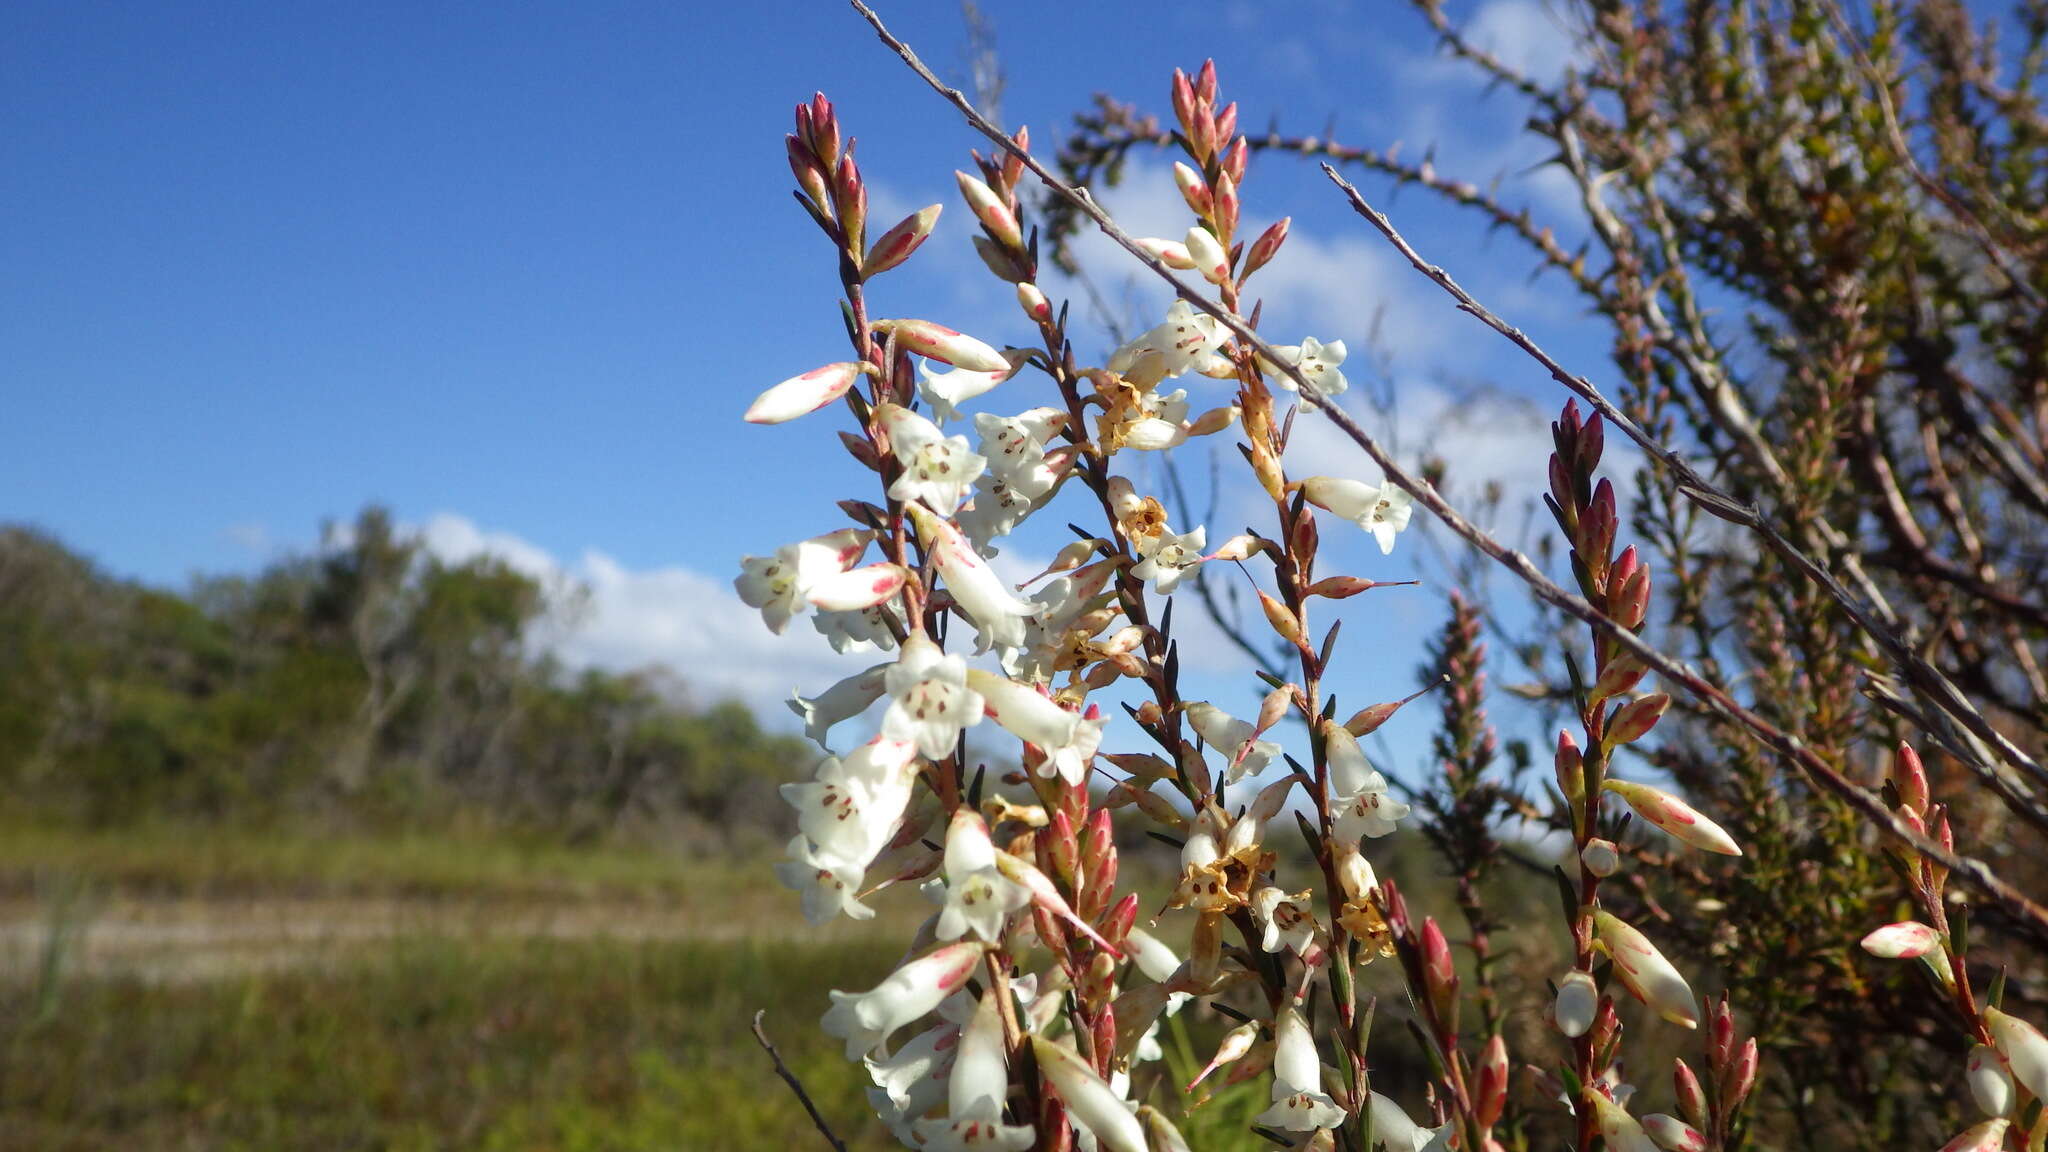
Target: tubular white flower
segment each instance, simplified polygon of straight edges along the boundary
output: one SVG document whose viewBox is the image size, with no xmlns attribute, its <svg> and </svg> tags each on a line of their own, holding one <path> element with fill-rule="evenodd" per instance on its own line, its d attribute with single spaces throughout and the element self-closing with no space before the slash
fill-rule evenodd
<svg viewBox="0 0 2048 1152">
<path fill-rule="evenodd" d="M 1008 1084 L 1004 1038 L 995 991 L 984 993 L 960 1035 L 957 1053 L 947 1085 L 948 1118 L 919 1120 L 912 1129 L 925 1152 L 1025 1152 L 1034 1142 L 1034 1128 L 1003 1124 L 1002 1115 Z"/>
<path fill-rule="evenodd" d="M 878 563 L 822 577 L 810 585 L 805 598 L 811 606 L 827 611 L 850 612 L 862 611 L 879 605 L 894 597 L 900 592 L 908 577 L 907 569 L 892 563 Z"/>
<path fill-rule="evenodd" d="M 735 589 L 745 605 L 762 610 L 764 621 L 773 633 L 782 635 L 792 617 L 808 608 L 811 588 L 820 581 L 844 572 L 857 561 L 874 534 L 870 530 L 844 529 L 781 547 L 771 556 L 743 556 L 742 573 L 735 581 Z"/>
<path fill-rule="evenodd" d="M 1974 1099 L 1988 1116 L 1996 1117 L 2005 1115 L 2011 1108 L 2014 1098 L 2014 1082 L 1997 1051 L 1987 1045 L 1975 1045 L 1966 1058 L 1966 1077 Z"/>
<path fill-rule="evenodd" d="M 1412 518 L 1413 500 L 1408 493 L 1390 482 L 1384 482 L 1376 487 L 1359 481 L 1315 475 L 1302 481 L 1303 490 L 1309 502 L 1355 522 L 1374 536 L 1384 554 L 1390 554 L 1397 535 L 1406 528 Z"/>
<path fill-rule="evenodd" d="M 1211 703 L 1199 701 L 1185 705 L 1184 711 L 1190 724 L 1203 742 L 1226 758 L 1229 764 L 1224 782 L 1233 784 L 1248 776 L 1257 776 L 1282 750 L 1276 742 L 1256 739 L 1255 725 L 1231 715 Z"/>
<path fill-rule="evenodd" d="M 1169 308 L 1165 321 L 1118 349 L 1108 364 L 1109 370 L 1146 386 L 1163 378 L 1181 375 L 1202 365 L 1229 334 L 1214 317 L 1196 311 L 1184 300 L 1176 300 Z"/>
<path fill-rule="evenodd" d="M 866 608 L 854 611 L 819 611 L 813 615 L 813 625 L 837 653 L 861 652 L 876 648 L 886 651 L 898 646 L 890 622 L 901 620 L 901 610 L 897 601 L 890 599 Z"/>
<path fill-rule="evenodd" d="M 913 742 L 926 758 L 937 761 L 952 755 L 961 731 L 980 722 L 985 707 L 980 694 L 966 685 L 966 662 L 960 655 L 948 655 L 923 633 L 914 633 L 904 642 L 899 660 L 885 669 L 885 684 L 892 701 L 882 720 L 882 732 L 893 739 Z"/>
<path fill-rule="evenodd" d="M 864 867 L 820 853 L 807 837 L 798 834 L 786 847 L 791 859 L 777 863 L 774 870 L 779 881 L 785 886 L 800 893 L 803 913 L 808 922 L 820 926 L 842 913 L 854 920 L 865 920 L 874 917 L 874 911 L 859 900 L 857 895 L 864 876 Z"/>
<path fill-rule="evenodd" d="M 826 365 L 784 381 L 766 390 L 751 404 L 744 417 L 747 422 L 758 424 L 775 424 L 788 421 L 822 408 L 841 398 L 869 367 L 866 363 L 842 362 Z"/>
<path fill-rule="evenodd" d="M 929 362 L 919 361 L 917 391 L 930 408 L 935 422 L 944 423 L 960 418 L 959 405 L 985 394 L 1015 374 L 1014 362 L 1006 360 L 1006 367 L 995 371 L 975 371 L 963 368 L 956 368 L 943 372 L 932 372 Z"/>
<path fill-rule="evenodd" d="M 915 1146 L 912 1122 L 925 1116 L 947 1098 L 947 1077 L 954 1063 L 962 1029 L 949 1021 L 922 1032 L 887 1058 L 865 1057 L 862 1062 L 875 1085 L 867 1095 L 877 1114 L 904 1143 Z"/>
<path fill-rule="evenodd" d="M 1273 953 L 1286 949 L 1299 956 L 1307 956 L 1315 942 L 1317 925 L 1313 916 L 1304 906 L 1308 893 L 1291 895 L 1275 886 L 1267 885 L 1253 892 L 1249 902 L 1257 920 L 1264 928 L 1261 945 L 1264 952 Z"/>
<path fill-rule="evenodd" d="M 805 736 L 830 753 L 826 738 L 833 726 L 865 711 L 885 693 L 886 674 L 892 665 L 878 664 L 837 682 L 815 698 L 806 698 L 794 693 L 787 703 L 792 711 L 805 721 Z"/>
<path fill-rule="evenodd" d="M 996 852 L 983 819 L 970 807 L 964 805 L 956 811 L 950 823 L 944 850 L 944 905 L 934 932 L 940 940 L 955 940 L 970 931 L 985 942 L 998 943 L 1006 917 L 1031 901 L 1028 888 L 1005 877 L 997 867 Z"/>
<path fill-rule="evenodd" d="M 2048 1039 L 2032 1025 L 1995 1008 L 1987 1008 L 1981 1013 L 1995 1046 L 2004 1059 L 2014 1078 L 2037 1099 L 2048 1100 Z"/>
<path fill-rule="evenodd" d="M 1668 1021 L 1690 1028 L 1697 1026 L 1697 1003 L 1685 979 L 1641 932 L 1609 913 L 1595 910 L 1595 929 L 1600 943 L 1613 959 L 1615 973 L 1631 993 Z"/>
<path fill-rule="evenodd" d="M 1307 1132 L 1335 1127 L 1346 1119 L 1346 1113 L 1320 1090 L 1320 1061 L 1309 1030 L 1297 1011 L 1290 1007 L 1281 1013 L 1275 1024 L 1274 1082 L 1272 1088 L 1273 1105 L 1252 1122 L 1282 1131 Z"/>
<path fill-rule="evenodd" d="M 1191 533 L 1176 535 L 1168 533 L 1154 539 L 1149 546 L 1141 550 L 1144 558 L 1132 570 L 1132 575 L 1138 579 L 1152 581 L 1156 591 L 1162 595 L 1171 594 L 1182 580 L 1190 576 L 1204 560 L 1202 553 L 1205 546 L 1206 528 L 1198 525 Z"/>
<path fill-rule="evenodd" d="M 1553 1010 L 1554 1023 L 1564 1036 L 1574 1038 L 1581 1036 L 1591 1027 L 1598 1014 L 1599 994 L 1591 973 L 1573 969 L 1560 979 Z"/>
<path fill-rule="evenodd" d="M 1603 788 L 1620 796 L 1643 819 L 1684 843 L 1703 850 L 1731 856 L 1742 856 L 1742 850 L 1726 831 L 1683 801 L 1650 785 L 1609 778 L 1603 784 Z"/>
<path fill-rule="evenodd" d="M 1032 1035 L 1031 1044 L 1039 1069 L 1052 1084 L 1076 1126 L 1086 1131 L 1105 1152 L 1148 1152 L 1143 1127 L 1134 1112 L 1121 1095 L 1105 1082 L 1074 1052 L 1038 1035 Z"/>
<path fill-rule="evenodd" d="M 971 450 L 964 435 L 947 437 L 932 421 L 896 404 L 884 404 L 876 416 L 888 436 L 890 448 L 903 470 L 887 491 L 891 499 L 907 502 L 920 501 L 942 515 L 949 515 L 957 508 L 978 476 L 987 468 L 988 460 Z"/>
<path fill-rule="evenodd" d="M 1346 359 L 1347 351 L 1344 341 L 1338 340 L 1324 344 L 1312 338 L 1304 338 L 1301 344 L 1273 347 L 1281 362 L 1296 367 L 1324 397 L 1331 397 L 1348 390 L 1348 382 L 1338 367 Z M 1262 357 L 1261 365 L 1279 386 L 1290 391 L 1300 391 L 1292 377 Z M 1307 409 L 1308 405 L 1304 400 L 1302 407 Z"/>
<path fill-rule="evenodd" d="M 876 331 L 894 336 L 900 348 L 961 368 L 979 372 L 1002 372 L 1010 369 L 1009 361 L 994 348 L 979 340 L 954 330 L 928 321 L 909 319 L 874 320 L 872 326 Z"/>
<path fill-rule="evenodd" d="M 969 668 L 966 682 L 983 697 L 987 715 L 1008 732 L 1026 742 L 1047 749 L 1063 747 L 1073 743 L 1081 717 L 1062 708 L 1048 697 L 1026 686 L 986 670 Z"/>
<path fill-rule="evenodd" d="M 797 812 L 800 831 L 818 847 L 815 855 L 865 868 L 889 841 L 911 797 L 915 748 L 909 743 L 877 737 L 844 758 L 827 758 L 814 781 L 782 785 L 780 793 Z"/>
<path fill-rule="evenodd" d="M 1065 419 L 1065 414 L 1049 407 L 1040 407 L 1009 417 L 986 413 L 976 414 L 975 425 L 980 438 L 980 452 L 987 458 L 990 472 L 1008 478 L 1027 476 L 1044 461 L 1046 442 Z"/>
<path fill-rule="evenodd" d="M 1435 1130 L 1419 1127 L 1396 1102 L 1381 1093 L 1370 1092 L 1368 1103 L 1373 1123 L 1374 1142 L 1377 1146 L 1390 1152 L 1422 1152 L 1444 1146 L 1455 1127 L 1455 1121 Z"/>
<path fill-rule="evenodd" d="M 1328 763 L 1332 806 L 1339 812 L 1334 829 L 1340 840 L 1353 844 L 1361 837 L 1377 838 L 1392 833 L 1410 810 L 1409 805 L 1388 795 L 1388 783 L 1378 771 L 1371 768 L 1354 736 L 1340 724 L 1326 722 L 1323 726 L 1326 759 Z"/>
<path fill-rule="evenodd" d="M 986 950 L 980 942 L 949 944 L 903 966 L 869 992 L 856 994 L 833 990 L 829 994 L 833 1005 L 823 1018 L 822 1026 L 826 1034 L 846 1040 L 846 1058 L 853 1061 L 875 1050 L 892 1032 L 934 1010 L 946 997 L 966 982 Z"/>
<path fill-rule="evenodd" d="M 977 651 L 1017 649 L 1025 642 L 1025 619 L 1034 612 L 1035 606 L 1015 596 L 955 525 L 914 502 L 905 506 L 954 601 L 977 627 Z"/>
<path fill-rule="evenodd" d="M 1181 967 L 1181 960 L 1170 947 L 1143 930 L 1135 927 L 1126 932 L 1125 947 L 1139 969 L 1148 979 L 1161 984 L 1169 983 Z"/>
</svg>

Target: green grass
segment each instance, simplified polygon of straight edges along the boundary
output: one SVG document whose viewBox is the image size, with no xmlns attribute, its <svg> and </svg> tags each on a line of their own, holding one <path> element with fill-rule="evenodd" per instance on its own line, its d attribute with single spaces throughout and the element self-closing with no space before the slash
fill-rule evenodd
<svg viewBox="0 0 2048 1152">
<path fill-rule="evenodd" d="M 147 897 L 218 898 L 258 895 L 372 895 L 431 898 L 632 899 L 671 901 L 707 891 L 706 881 L 731 871 L 678 853 L 624 844 L 570 845 L 554 839 L 516 836 L 490 830 L 335 835 L 148 822 L 104 831 L 0 821 L 0 894 L 26 894 L 39 876 L 64 875 L 103 889 Z"/>
<path fill-rule="evenodd" d="M 0 1149 L 249 1149 L 710 1150 L 823 1146 L 747 1031 L 752 1012 L 765 1007 L 770 1034 L 853 1149 L 893 1147 L 864 1110 L 865 1078 L 817 1028 L 829 987 L 866 987 L 885 975 L 898 954 L 894 943 L 811 945 L 456 940 L 418 937 L 398 942 L 358 966 L 171 986 L 108 978 L 69 984 L 48 1017 L 0 1038 Z M 30 989 L 0 988 L 0 1022 L 31 1019 Z"/>
</svg>

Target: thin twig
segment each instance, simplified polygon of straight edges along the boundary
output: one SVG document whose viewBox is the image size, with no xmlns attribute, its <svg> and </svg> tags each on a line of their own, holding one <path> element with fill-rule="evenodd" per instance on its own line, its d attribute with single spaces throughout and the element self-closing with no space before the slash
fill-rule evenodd
<svg viewBox="0 0 2048 1152">
<path fill-rule="evenodd" d="M 776 1073 L 785 1081 L 807 1111 L 812 1122 L 825 1141 L 837 1152 L 847 1152 L 847 1146 L 831 1130 L 798 1077 L 788 1068 L 765 1032 L 763 1022 L 766 1010 L 757 1010 L 753 1018 L 751 1033 L 773 1062 Z"/>
<path fill-rule="evenodd" d="M 1380 467 L 1387 479 L 1408 493 L 1460 537 L 1519 577 L 1538 598 L 1586 623 L 1670 681 L 1683 687 L 1708 709 L 1748 730 L 1754 737 L 1798 766 L 1816 786 L 1843 799 L 1869 820 L 2005 907 L 2037 941 L 2048 941 L 2048 910 L 1996 875 L 1986 863 L 1944 847 L 1894 814 L 1876 794 L 1850 780 L 1801 741 L 1740 704 L 1722 689 L 1641 639 L 1634 631 L 1545 576 L 1526 556 L 1501 544 L 1471 522 L 1424 481 L 1410 474 L 1342 408 L 1333 404 L 1297 367 L 1283 358 L 1238 316 L 1209 299 L 1125 233 L 1085 190 L 1070 186 L 985 118 L 961 92 L 944 84 L 861 0 L 850 0 L 883 43 L 977 130 L 1015 157 L 1054 193 L 1074 204 L 1107 236 L 1170 285 L 1181 299 L 1217 320 L 1247 346 L 1295 382 L 1300 395 L 1320 410 Z M 1469 309 L 1535 354 L 1575 391 L 1584 388 L 1593 404 L 1655 456 L 1671 456 L 1670 451 L 1646 435 L 1586 383 L 1558 366 L 1523 336 L 1478 306 L 1441 271 L 1421 262 L 1402 241 L 1401 245 L 1419 267 L 1471 305 Z M 1751 509 L 1701 482 L 1687 495 L 1722 518 L 1756 523 L 1766 538 L 1791 547 Z M 1849 594 L 1802 554 L 1792 551 L 1813 574 L 1844 599 Z M 1700 480 L 1684 462 L 1673 456 L 1675 477 Z M 1357 192 L 1326 164 L 1325 173 L 1356 197 Z M 1380 216 L 1383 232 L 1398 236 Z"/>
</svg>

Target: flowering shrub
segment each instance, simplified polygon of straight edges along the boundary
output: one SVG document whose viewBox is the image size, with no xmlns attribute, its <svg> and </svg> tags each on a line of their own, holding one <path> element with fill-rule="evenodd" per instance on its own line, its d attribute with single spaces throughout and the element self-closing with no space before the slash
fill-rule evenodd
<svg viewBox="0 0 2048 1152">
<path fill-rule="evenodd" d="M 835 251 L 852 356 L 769 387 L 745 413 L 756 424 L 844 415 L 843 443 L 876 484 L 837 505 L 853 523 L 743 560 L 739 594 L 779 634 L 804 614 L 838 649 L 876 653 L 879 663 L 795 703 L 826 757 L 811 781 L 784 788 L 799 829 L 778 872 L 812 921 L 871 918 L 875 892 L 916 883 L 936 906 L 897 970 L 870 991 L 833 990 L 823 1025 L 871 1075 L 877 1119 L 909 1148 L 1177 1150 L 1204 1081 L 1266 1079 L 1253 1133 L 1298 1148 L 1706 1150 L 1789 1143 L 1753 1123 L 1766 1061 L 1738 997 L 1700 997 L 1695 967 L 1741 991 L 1770 984 L 1661 907 L 1654 891 L 1788 891 L 1783 826 L 1735 825 L 1680 798 L 1653 736 L 1671 715 L 1687 728 L 1775 755 L 1814 790 L 1805 800 L 1865 838 L 1842 842 L 1857 876 L 1888 852 L 1918 918 L 1875 928 L 1861 942 L 1871 957 L 1918 960 L 1955 1025 L 1952 1088 L 1981 1112 L 1947 1148 L 2039 1147 L 2048 1135 L 2048 1040 L 2005 1004 L 2005 976 L 1979 989 L 1953 876 L 2025 933 L 2048 929 L 2048 913 L 1958 844 L 1915 748 L 1899 743 L 1881 792 L 1867 786 L 1841 744 L 1816 747 L 1782 719 L 1782 700 L 1749 704 L 1653 643 L 1653 623 L 1697 621 L 1697 586 L 1653 590 L 1650 549 L 1626 541 L 1630 516 L 1602 466 L 1610 428 L 1628 436 L 1684 499 L 1746 530 L 1860 629 L 1870 652 L 1976 732 L 1939 671 L 1831 574 L 1828 525 L 1784 529 L 1701 474 L 1653 432 L 1664 425 L 1613 404 L 1433 268 L 1332 169 L 1356 209 L 1466 310 L 1514 342 L 1575 393 L 1553 425 L 1547 504 L 1571 587 L 1491 538 L 1333 406 L 1349 350 L 1335 332 L 1269 344 L 1248 281 L 1287 254 L 1288 219 L 1248 236 L 1240 216 L 1254 152 L 1211 66 L 1173 76 L 1171 129 L 1111 107 L 1064 153 L 1071 167 L 1147 141 L 1171 146 L 1190 225 L 1181 237 L 1130 238 L 1085 194 L 939 82 L 863 7 L 880 36 L 995 145 L 956 177 L 983 264 L 1015 288 L 1019 316 L 976 319 L 976 334 L 890 312 L 884 274 L 915 258 L 943 211 L 932 204 L 871 239 L 861 167 L 826 97 L 799 104 L 788 150 L 800 202 Z M 1565 666 L 1548 807 L 1502 784 L 1484 704 L 1483 608 L 1457 596 L 1434 657 L 1443 679 L 1442 784 L 1404 803 L 1360 746 L 1408 700 L 1340 715 L 1326 681 L 1346 651 L 1323 603 L 1372 592 L 1380 583 L 1324 566 L 1323 533 L 1363 531 L 1384 555 L 1399 547 L 1418 504 L 1558 613 L 1550 644 Z M 1041 277 L 1041 237 L 1096 225 L 1177 292 L 1164 317 L 1096 365 L 1084 361 Z M 1563 963 L 1540 975 L 1543 1029 L 1512 1028 L 1486 895 L 1507 816 L 1556 832 Z M 1175 605 L 1207 565 L 1245 580 L 1289 663 L 1247 717 L 1184 693 Z M 1266 522 L 1217 542 L 1140 486 L 1135 461 L 1203 439 L 1231 443 Z M 1460 924 L 1448 928 L 1374 867 L 1375 842 L 1413 826 L 1444 859 Z M 1235 1022 L 1188 1085 L 1147 1073 L 1165 1017 L 1206 1009 Z M 1014 585 L 990 561 L 997 541 L 1055 505 L 1078 537 L 1034 578 Z M 1359 475 L 1292 475 L 1286 452 L 1297 426 L 1326 419 L 1361 448 Z M 1179 853 L 1164 906 L 1148 909 L 1119 870 L 1119 844 L 1139 828 Z M 1630 1051 L 1669 1060 L 1670 1114 L 1639 1108 L 1625 1079 Z M 1374 1088 L 1374 1064 L 1398 1045 L 1428 1073 L 1425 1089 L 1403 1100 Z M 1016 771 L 993 772 L 967 755 L 967 732 L 1014 741 Z M 1028 173 L 1048 190 L 1052 229 L 1042 233 L 1020 193 Z M 1374 964 L 1406 992 L 1385 1010 L 1360 985 Z M 1763 830 L 1763 874 L 1748 871 L 1743 827 Z M 1869 914 L 1868 887 L 1828 915 Z M 1516 908 L 1514 924 L 1540 934 L 1541 908 Z M 1306 856 L 1275 841 L 1290 823 L 1302 832 Z M 1795 1013 L 1766 1020 L 1780 1045 Z"/>
</svg>

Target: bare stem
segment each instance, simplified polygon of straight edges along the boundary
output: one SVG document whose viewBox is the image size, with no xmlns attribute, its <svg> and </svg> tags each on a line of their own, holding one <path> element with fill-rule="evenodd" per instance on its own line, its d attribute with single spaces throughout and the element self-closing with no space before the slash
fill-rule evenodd
<svg viewBox="0 0 2048 1152">
<path fill-rule="evenodd" d="M 765 1032 L 763 1022 L 766 1010 L 757 1010 L 752 1021 L 752 1034 L 760 1046 L 772 1060 L 776 1072 L 802 1103 L 815 1127 L 827 1143 L 837 1152 L 847 1152 L 847 1146 L 830 1129 L 800 1080 L 787 1066 Z"/>
</svg>

